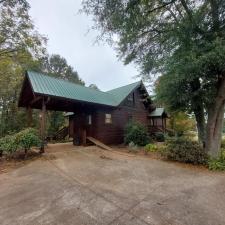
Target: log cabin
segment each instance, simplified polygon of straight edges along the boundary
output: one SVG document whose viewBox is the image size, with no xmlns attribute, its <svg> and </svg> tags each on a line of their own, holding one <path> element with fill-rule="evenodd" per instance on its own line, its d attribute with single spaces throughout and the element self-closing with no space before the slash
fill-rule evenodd
<svg viewBox="0 0 225 225">
<path fill-rule="evenodd" d="M 69 134 L 77 145 L 86 143 L 86 137 L 92 137 L 106 144 L 119 144 L 123 142 L 124 138 L 124 129 L 128 122 L 133 121 L 143 124 L 148 130 L 150 134 L 157 131 L 165 132 L 166 128 L 166 113 L 163 108 L 156 108 L 153 103 L 142 81 L 140 81 L 104 92 L 52 77 L 45 74 L 32 71 L 26 71 L 18 103 L 19 107 L 23 107 L 27 108 L 28 114 L 28 121 L 32 121 L 31 115 L 32 109 L 41 109 L 40 119 L 41 117 L 41 136 L 44 141 L 45 137 L 45 130 L 46 110 L 69 112 Z"/>
</svg>

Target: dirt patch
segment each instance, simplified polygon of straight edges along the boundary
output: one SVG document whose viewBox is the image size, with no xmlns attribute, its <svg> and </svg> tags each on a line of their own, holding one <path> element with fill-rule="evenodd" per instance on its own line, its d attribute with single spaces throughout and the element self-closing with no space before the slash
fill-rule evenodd
<svg viewBox="0 0 225 225">
<path fill-rule="evenodd" d="M 104 155 L 101 155 L 100 158 L 102 159 L 111 160 L 113 159 Z"/>
<path fill-rule="evenodd" d="M 24 151 L 19 151 L 14 154 L 10 156 L 4 156 L 1 158 L 0 159 L 0 174 L 2 173 L 6 173 L 12 170 L 26 165 L 29 163 L 42 157 L 37 151 L 34 150 L 30 151 L 29 151 L 25 157 Z"/>
</svg>

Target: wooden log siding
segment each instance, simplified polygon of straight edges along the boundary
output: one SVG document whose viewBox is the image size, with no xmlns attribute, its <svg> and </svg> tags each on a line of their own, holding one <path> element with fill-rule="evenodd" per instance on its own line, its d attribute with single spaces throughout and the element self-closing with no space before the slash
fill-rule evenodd
<svg viewBox="0 0 225 225">
<path fill-rule="evenodd" d="M 25 77 L 18 104 L 19 107 L 29 107 L 42 110 L 41 131 L 42 140 L 44 139 L 45 129 L 45 114 L 46 110 L 74 112 L 74 116 L 70 120 L 70 134 L 74 139 L 74 143 L 80 144 L 85 143 L 85 136 L 91 136 L 101 141 L 106 144 L 115 144 L 122 143 L 124 138 L 124 131 L 125 127 L 130 120 L 136 121 L 148 127 L 150 118 L 148 116 L 155 108 L 151 102 L 146 98 L 148 94 L 142 82 L 141 81 L 110 90 L 106 92 L 101 92 L 68 82 L 48 76 L 45 74 L 39 73 L 32 71 L 27 71 Z M 112 123 L 105 123 L 105 114 L 111 114 Z M 88 124 L 88 115 L 91 115 L 92 119 L 92 124 Z M 47 102 L 43 102 L 44 97 Z M 132 103 L 132 99 L 134 99 L 134 104 Z"/>
<path fill-rule="evenodd" d="M 41 144 L 40 153 L 44 153 L 45 150 L 44 149 L 45 140 L 46 130 L 45 131 L 46 127 L 46 103 L 44 97 L 42 100 L 42 110 L 40 115 L 41 115 L 40 121 L 41 120 L 40 126 L 40 130 Z"/>
<path fill-rule="evenodd" d="M 132 117 L 132 120 L 139 122 L 147 127 L 149 119 L 148 118 L 148 112 L 143 104 L 140 100 L 140 95 L 138 89 L 134 93 L 135 102 L 133 106 L 126 106 L 125 100 L 121 105 L 121 106 L 115 109 L 106 109 L 108 108 L 97 109 L 91 112 L 86 112 L 86 121 L 82 119 L 83 121 L 81 125 L 81 116 L 79 115 L 74 116 L 74 135 L 81 137 L 79 128 L 85 127 L 86 131 L 86 135 L 93 137 L 101 141 L 106 144 L 118 144 L 123 143 L 124 139 L 124 130 L 126 125 L 129 121 L 129 118 Z M 105 123 L 105 114 L 111 114 L 112 118 L 112 123 Z M 88 126 L 87 119 L 88 115 L 92 115 L 92 124 Z M 85 121 L 86 123 L 84 127 Z"/>
</svg>

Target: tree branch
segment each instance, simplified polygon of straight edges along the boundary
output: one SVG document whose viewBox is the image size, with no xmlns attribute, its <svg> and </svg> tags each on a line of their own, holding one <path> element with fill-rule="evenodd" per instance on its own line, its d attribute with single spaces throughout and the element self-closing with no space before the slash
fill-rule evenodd
<svg viewBox="0 0 225 225">
<path fill-rule="evenodd" d="M 178 0 L 170 0 L 172 1 L 163 4 L 159 6 L 154 8 L 147 11 L 147 13 L 151 13 L 155 11 L 159 10 L 166 7 L 167 6 L 172 4 L 176 2 Z"/>
</svg>

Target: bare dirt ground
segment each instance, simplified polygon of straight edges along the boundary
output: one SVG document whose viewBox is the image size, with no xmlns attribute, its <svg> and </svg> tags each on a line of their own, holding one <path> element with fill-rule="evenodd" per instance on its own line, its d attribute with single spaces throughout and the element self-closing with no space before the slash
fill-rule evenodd
<svg viewBox="0 0 225 225">
<path fill-rule="evenodd" d="M 47 152 L 42 157 L 33 159 L 32 162 L 19 166 L 0 175 L 0 225 L 7 225 L 72 225 L 92 224 L 133 225 L 147 224 L 154 225 L 225 225 L 225 173 L 215 173 L 196 167 L 183 166 L 176 164 L 153 159 L 149 156 L 128 154 L 126 150 L 116 149 L 112 153 L 93 146 L 87 147 L 75 147 L 70 144 L 61 144 L 49 145 Z"/>
</svg>

